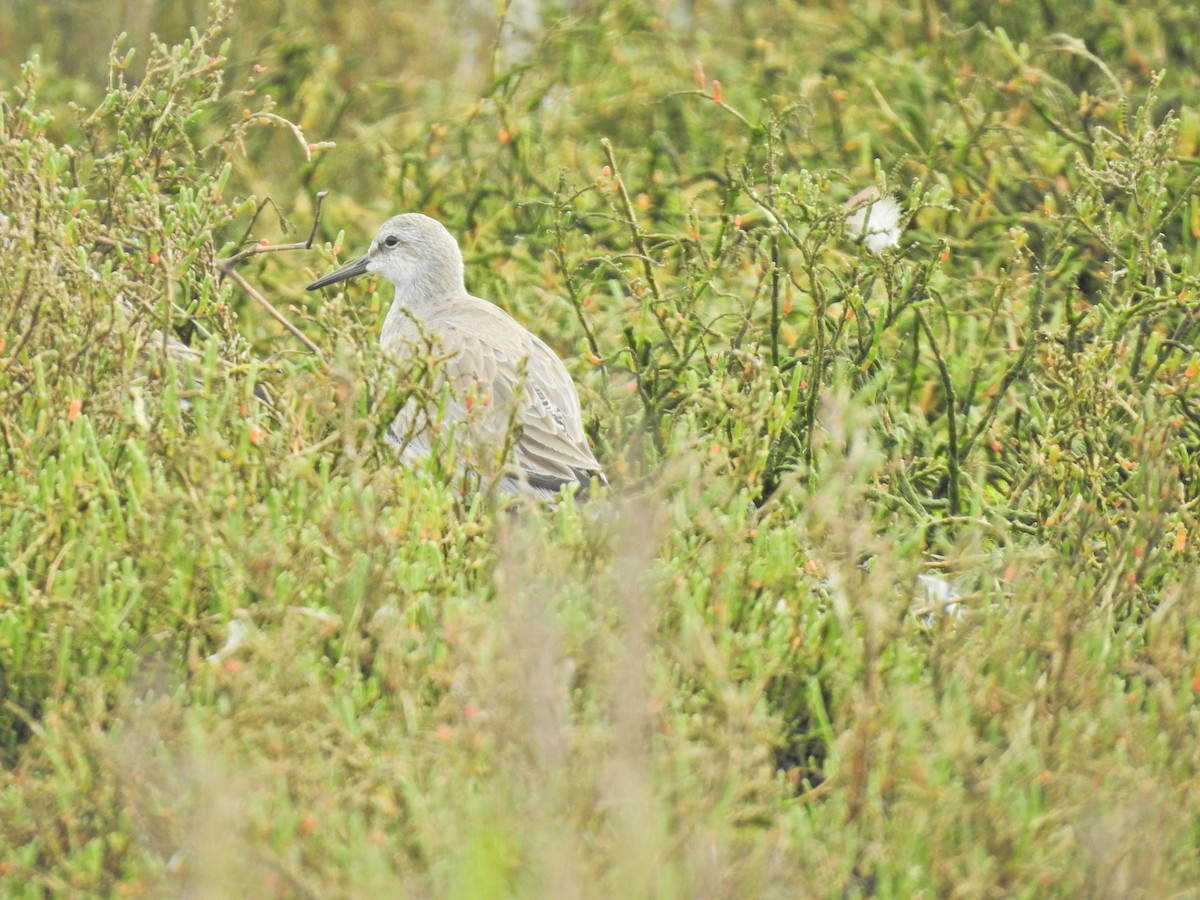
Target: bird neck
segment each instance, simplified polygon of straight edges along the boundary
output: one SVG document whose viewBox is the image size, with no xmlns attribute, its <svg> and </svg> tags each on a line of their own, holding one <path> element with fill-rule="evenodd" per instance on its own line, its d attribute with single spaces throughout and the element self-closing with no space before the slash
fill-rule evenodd
<svg viewBox="0 0 1200 900">
<path fill-rule="evenodd" d="M 419 332 L 421 323 L 430 320 L 437 311 L 442 310 L 467 297 L 461 268 L 448 267 L 439 272 L 421 272 L 393 283 L 395 288 L 394 297 L 382 329 L 381 342 L 385 345 L 398 338 L 411 338 Z"/>
</svg>

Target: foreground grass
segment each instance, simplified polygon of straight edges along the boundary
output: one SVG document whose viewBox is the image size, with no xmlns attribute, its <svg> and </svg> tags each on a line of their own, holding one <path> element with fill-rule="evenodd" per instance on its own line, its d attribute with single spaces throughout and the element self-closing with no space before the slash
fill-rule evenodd
<svg viewBox="0 0 1200 900">
<path fill-rule="evenodd" d="M 1078 1 L 1054 23 L 1017 15 L 972 25 L 963 12 L 744 10 L 668 16 L 620 3 L 493 40 L 489 23 L 448 34 L 442 13 L 362 33 L 353 4 L 333 21 L 299 4 L 281 21 L 239 17 L 129 59 L 115 51 L 106 88 L 68 81 L 43 61 L 14 74 L 0 111 L 0 443 L 0 882 L 5 893 L 357 896 L 383 892 L 466 896 L 1171 895 L 1199 883 L 1196 624 L 1198 247 L 1196 15 L 1168 5 L 1134 11 Z M 414 381 L 373 347 L 387 292 L 358 289 L 318 304 L 301 286 L 400 208 L 434 213 L 463 238 L 471 289 L 504 305 L 551 342 L 574 368 L 595 442 L 617 489 L 588 503 L 504 513 L 442 472 L 398 466 L 377 435 Z M 845 234 L 843 202 L 869 183 L 903 199 L 906 228 L 898 248 L 875 258 Z M 302 326 L 322 357 L 304 351 L 227 273 L 238 248 L 307 235 L 315 191 L 329 189 L 315 252 L 254 255 L 235 270 Z M 933 571 L 958 586 L 955 613 L 928 599 L 917 576 Z"/>
</svg>

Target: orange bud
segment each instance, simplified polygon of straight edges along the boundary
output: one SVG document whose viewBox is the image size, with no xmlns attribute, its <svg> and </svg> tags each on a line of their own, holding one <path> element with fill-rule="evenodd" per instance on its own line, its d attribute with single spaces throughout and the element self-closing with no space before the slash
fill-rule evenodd
<svg viewBox="0 0 1200 900">
<path fill-rule="evenodd" d="M 722 103 L 722 89 L 721 82 L 717 80 L 713 80 L 712 85 L 712 99 L 717 103 Z"/>
<path fill-rule="evenodd" d="M 705 86 L 706 80 L 702 60 L 696 59 L 693 64 L 693 76 L 697 89 L 703 91 Z"/>
<path fill-rule="evenodd" d="M 78 417 L 82 408 L 82 400 L 75 398 L 70 401 L 68 415 L 68 421 L 73 423 Z"/>
</svg>

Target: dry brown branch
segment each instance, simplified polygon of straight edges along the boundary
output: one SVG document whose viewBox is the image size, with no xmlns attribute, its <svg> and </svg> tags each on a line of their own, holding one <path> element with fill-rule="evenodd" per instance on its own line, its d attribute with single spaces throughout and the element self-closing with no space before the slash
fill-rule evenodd
<svg viewBox="0 0 1200 900">
<path fill-rule="evenodd" d="M 240 262 L 263 253 L 311 249 L 319 224 L 321 205 L 328 191 L 317 192 L 312 227 L 306 241 L 283 244 L 257 243 L 229 257 L 217 260 L 216 265 L 219 270 L 233 280 L 235 284 L 256 302 L 309 350 L 323 360 L 325 356 L 319 347 L 258 291 L 242 276 L 236 271 L 236 267 Z"/>
</svg>

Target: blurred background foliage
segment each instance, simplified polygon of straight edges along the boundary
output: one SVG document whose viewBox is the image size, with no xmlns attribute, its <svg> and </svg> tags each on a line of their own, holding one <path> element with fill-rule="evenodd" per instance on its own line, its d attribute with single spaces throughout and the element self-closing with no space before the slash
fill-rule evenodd
<svg viewBox="0 0 1200 900">
<path fill-rule="evenodd" d="M 668 894 L 1167 893 L 1197 881 L 1195 587 L 1198 490 L 1200 13 L 1186 4 L 756 3 L 329 3 L 13 2 L 0 28 L 0 438 L 8 465 L 0 481 L 0 811 L 6 891 L 319 895 L 401 889 L 462 895 Z M 317 298 L 302 289 L 313 275 L 362 250 L 383 218 L 409 209 L 437 216 L 461 239 L 471 291 L 503 305 L 562 354 L 580 386 L 589 431 L 621 497 L 512 519 L 461 493 L 444 470 L 400 467 L 377 437 L 410 384 L 373 343 L 391 294 L 375 285 Z M 845 201 L 872 184 L 905 208 L 899 247 L 874 257 L 845 232 Z M 964 619 L 920 602 L 917 575 L 931 569 L 953 580 Z M 262 253 L 231 263 L 239 249 L 308 238 L 318 192 L 326 190 L 313 252 Z M 312 355 L 245 288 L 261 292 L 322 351 Z"/>
</svg>

